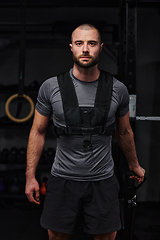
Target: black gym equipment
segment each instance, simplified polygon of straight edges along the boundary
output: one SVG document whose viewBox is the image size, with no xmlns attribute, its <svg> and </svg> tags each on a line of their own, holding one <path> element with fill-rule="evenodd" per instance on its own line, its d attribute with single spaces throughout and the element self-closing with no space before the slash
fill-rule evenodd
<svg viewBox="0 0 160 240">
<path fill-rule="evenodd" d="M 143 182 L 142 181 L 139 185 L 138 180 L 134 180 L 133 181 L 132 176 L 135 176 L 135 174 L 131 172 L 126 172 L 123 176 L 123 180 L 124 180 L 123 184 L 124 192 L 123 198 L 120 199 L 121 218 L 122 224 L 122 228 L 120 231 L 120 240 L 135 240 L 137 239 L 135 235 L 134 234 L 134 229 L 135 215 L 137 204 L 137 195 L 136 193 L 139 188 L 145 182 L 147 178 L 146 174 L 145 174 Z"/>
<path fill-rule="evenodd" d="M 120 0 L 120 22 L 119 26 L 120 30 L 120 37 L 119 60 L 119 80 L 123 82 L 127 87 L 130 95 L 136 94 L 136 61 L 137 51 L 136 53 L 137 47 L 137 10 L 139 1 L 133 0 L 134 1 L 128 0 Z M 134 235 L 134 219 L 135 211 L 137 203 L 136 190 L 146 181 L 146 175 L 142 184 L 136 187 L 136 181 L 133 182 L 130 178 L 130 175 L 128 167 L 125 157 L 120 148 L 118 154 L 118 158 L 117 173 L 121 188 L 120 193 L 121 219 L 122 217 L 122 229 L 118 232 L 117 240 L 133 240 L 138 239 Z M 135 130 L 136 117 L 135 115 L 131 123 L 133 131 Z"/>
<path fill-rule="evenodd" d="M 32 116 L 34 112 L 34 104 L 32 100 L 28 95 L 24 94 L 24 78 L 25 60 L 25 44 L 26 26 L 26 0 L 23 3 L 22 1 L 21 14 L 21 42 L 20 49 L 19 68 L 19 76 L 18 93 L 13 95 L 10 97 L 9 98 L 6 103 L 5 108 L 6 113 L 9 118 L 10 119 L 15 122 L 20 123 L 28 121 Z M 22 118 L 18 118 L 21 112 L 24 99 L 25 99 L 29 102 L 30 106 L 30 111 L 28 115 L 26 117 Z M 17 99 L 18 97 L 18 106 L 16 116 L 14 117 L 11 115 L 9 107 L 11 102 L 15 99 Z"/>
<path fill-rule="evenodd" d="M 22 164 L 26 164 L 26 148 L 22 147 L 18 149 L 16 162 Z"/>
<path fill-rule="evenodd" d="M 9 152 L 8 155 L 8 163 L 15 163 L 17 161 L 18 149 L 16 147 L 12 147 Z"/>
</svg>

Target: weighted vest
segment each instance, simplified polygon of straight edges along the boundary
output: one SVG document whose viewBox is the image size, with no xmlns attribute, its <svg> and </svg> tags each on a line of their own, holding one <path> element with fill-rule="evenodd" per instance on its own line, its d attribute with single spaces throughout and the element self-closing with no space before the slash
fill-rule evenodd
<svg viewBox="0 0 160 240">
<path fill-rule="evenodd" d="M 60 90 L 63 106 L 64 115 L 66 124 L 66 127 L 58 127 L 54 126 L 54 132 L 57 137 L 61 135 L 83 135 L 83 146 L 88 148 L 91 147 L 91 134 L 101 134 L 112 135 L 115 129 L 115 125 L 112 125 L 108 128 L 105 127 L 105 123 L 106 123 L 110 106 L 111 96 L 113 84 L 113 77 L 107 72 L 101 71 L 100 76 L 98 81 L 98 85 L 95 100 L 94 107 L 79 107 L 76 93 L 73 82 L 68 72 L 63 73 L 57 76 Z"/>
</svg>

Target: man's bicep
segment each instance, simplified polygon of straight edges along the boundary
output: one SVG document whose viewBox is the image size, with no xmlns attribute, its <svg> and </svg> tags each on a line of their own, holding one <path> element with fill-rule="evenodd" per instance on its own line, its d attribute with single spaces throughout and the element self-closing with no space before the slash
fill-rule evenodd
<svg viewBox="0 0 160 240">
<path fill-rule="evenodd" d="M 41 114 L 35 109 L 34 119 L 33 122 L 32 129 L 33 129 L 40 133 L 45 133 L 49 122 L 50 116 L 44 116 Z"/>
<path fill-rule="evenodd" d="M 119 134 L 124 134 L 127 129 L 131 129 L 130 123 L 129 120 L 129 111 L 125 116 L 121 117 L 117 117 L 117 127 L 116 132 Z"/>
</svg>

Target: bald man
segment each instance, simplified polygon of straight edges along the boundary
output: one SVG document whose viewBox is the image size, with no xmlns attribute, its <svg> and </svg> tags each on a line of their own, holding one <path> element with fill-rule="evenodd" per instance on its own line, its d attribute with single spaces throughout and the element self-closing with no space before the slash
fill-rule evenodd
<svg viewBox="0 0 160 240">
<path fill-rule="evenodd" d="M 43 212 L 41 218 L 41 225 L 48 230 L 49 240 L 69 240 L 71 236 L 76 230 L 76 224 L 81 211 L 84 217 L 84 231 L 93 235 L 94 240 L 114 240 L 117 232 L 121 227 L 118 196 L 119 190 L 119 184 L 114 173 L 114 163 L 111 151 L 111 142 L 114 131 L 118 142 L 125 155 L 129 165 L 130 170 L 135 172 L 138 177 L 139 183 L 143 181 L 144 177 L 145 171 L 139 164 L 136 152 L 133 133 L 129 121 L 129 97 L 127 89 L 123 84 L 106 72 L 102 71 L 98 68 L 99 57 L 103 47 L 99 31 L 93 25 L 87 24 L 83 24 L 78 27 L 72 32 L 70 48 L 72 52 L 74 61 L 73 68 L 67 72 L 51 78 L 45 81 L 40 88 L 37 100 L 34 119 L 29 138 L 27 152 L 26 185 L 26 194 L 30 202 L 40 204 L 39 184 L 35 177 L 37 167 L 44 145 L 47 126 L 50 118 L 53 119 L 54 128 L 57 135 L 57 148 L 50 175 L 47 184 L 47 191 L 45 199 Z"/>
</svg>

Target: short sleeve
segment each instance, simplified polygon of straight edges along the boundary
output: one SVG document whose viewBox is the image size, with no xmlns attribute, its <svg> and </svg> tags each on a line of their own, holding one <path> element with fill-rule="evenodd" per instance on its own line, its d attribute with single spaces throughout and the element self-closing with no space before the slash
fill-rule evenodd
<svg viewBox="0 0 160 240">
<path fill-rule="evenodd" d="M 117 112 L 117 117 L 123 117 L 128 113 L 129 109 L 129 94 L 126 86 L 122 83 L 121 84 L 119 91 L 119 106 Z"/>
<path fill-rule="evenodd" d="M 35 107 L 36 109 L 41 115 L 46 116 L 50 116 L 52 112 L 52 109 L 50 99 L 50 84 L 49 80 L 46 80 L 41 86 L 38 93 L 37 102 Z"/>
</svg>

